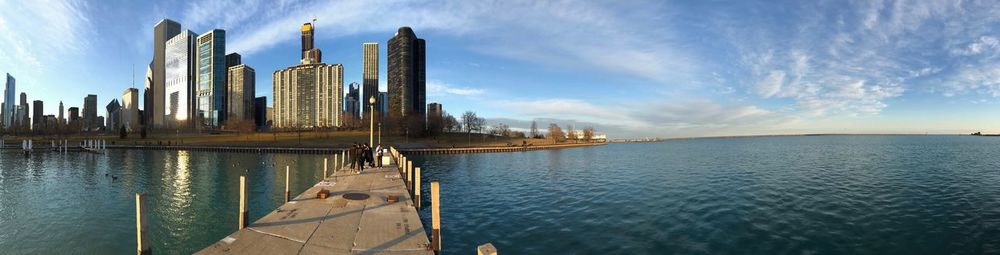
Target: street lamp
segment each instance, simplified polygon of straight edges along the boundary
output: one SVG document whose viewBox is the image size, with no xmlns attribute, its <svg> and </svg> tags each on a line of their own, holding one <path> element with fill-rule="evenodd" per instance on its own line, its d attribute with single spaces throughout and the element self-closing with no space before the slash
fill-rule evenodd
<svg viewBox="0 0 1000 255">
<path fill-rule="evenodd" d="M 373 146 L 374 144 L 374 104 L 376 100 L 374 96 L 373 96 L 369 98 L 370 112 L 370 139 L 369 146 Z"/>
</svg>

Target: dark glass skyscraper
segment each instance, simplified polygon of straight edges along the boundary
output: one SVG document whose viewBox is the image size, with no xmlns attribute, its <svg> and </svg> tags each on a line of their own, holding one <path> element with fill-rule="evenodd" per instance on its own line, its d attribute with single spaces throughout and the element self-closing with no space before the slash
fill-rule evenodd
<svg viewBox="0 0 1000 255">
<path fill-rule="evenodd" d="M 402 26 L 388 42 L 387 48 L 388 62 L 388 85 L 389 101 L 388 118 L 394 119 L 416 114 L 419 120 L 426 112 L 425 47 L 425 40 L 416 37 L 411 28 Z"/>
<path fill-rule="evenodd" d="M 216 128 L 225 121 L 226 117 L 227 102 L 226 98 L 227 74 L 225 47 L 225 30 L 215 29 L 199 36 L 197 40 L 197 103 L 198 116 L 202 119 L 201 125 L 211 128 Z"/>
</svg>

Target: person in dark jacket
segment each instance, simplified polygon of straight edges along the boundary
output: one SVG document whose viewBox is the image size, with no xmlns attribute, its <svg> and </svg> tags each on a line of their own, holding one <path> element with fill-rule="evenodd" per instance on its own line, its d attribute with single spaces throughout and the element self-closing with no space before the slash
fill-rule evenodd
<svg viewBox="0 0 1000 255">
<path fill-rule="evenodd" d="M 355 170 L 356 170 L 357 156 L 357 148 L 358 146 L 356 142 L 351 145 L 348 151 L 349 157 L 351 164 L 350 169 Z"/>
</svg>

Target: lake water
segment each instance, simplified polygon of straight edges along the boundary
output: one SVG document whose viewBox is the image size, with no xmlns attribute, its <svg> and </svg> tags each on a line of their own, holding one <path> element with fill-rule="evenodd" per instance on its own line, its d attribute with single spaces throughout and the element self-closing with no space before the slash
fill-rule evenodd
<svg viewBox="0 0 1000 255">
<path fill-rule="evenodd" d="M 804 136 L 681 140 L 658 143 L 612 144 L 603 146 L 527 152 L 455 155 L 410 156 L 423 170 L 425 182 L 440 180 L 445 254 L 470 254 L 478 244 L 491 242 L 504 254 L 951 254 L 1000 253 L 1000 137 L 942 136 Z M 184 254 L 199 250 L 236 230 L 239 175 L 246 174 L 250 183 L 250 218 L 255 220 L 278 206 L 283 200 L 284 165 L 292 165 L 294 195 L 314 184 L 321 176 L 323 155 L 307 155 L 111 150 L 107 155 L 39 153 L 27 159 L 11 150 L 0 152 L 0 254 L 130 254 L 135 250 L 134 192 L 144 192 L 148 199 L 152 246 L 155 253 Z M 425 226 L 429 226 L 429 206 L 420 211 Z M 429 205 L 429 186 L 424 184 L 424 205 Z"/>
</svg>

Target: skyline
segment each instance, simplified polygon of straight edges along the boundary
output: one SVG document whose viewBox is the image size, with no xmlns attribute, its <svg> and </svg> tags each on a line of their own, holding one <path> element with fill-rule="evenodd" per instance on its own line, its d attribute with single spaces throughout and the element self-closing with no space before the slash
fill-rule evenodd
<svg viewBox="0 0 1000 255">
<path fill-rule="evenodd" d="M 45 115 L 57 115 L 58 102 L 82 109 L 84 96 L 97 93 L 99 106 L 107 103 L 131 85 L 135 66 L 135 88 L 143 88 L 142 72 L 152 58 L 153 25 L 165 17 L 200 35 L 215 28 L 227 30 L 227 53 L 241 53 L 243 62 L 256 68 L 257 96 L 272 97 L 270 72 L 294 65 L 299 34 L 291 28 L 316 18 L 316 47 L 324 49 L 324 62 L 344 64 L 344 84 L 362 81 L 363 42 L 377 42 L 380 54 L 386 52 L 387 41 L 400 26 L 411 26 L 420 37 L 435 42 L 427 47 L 427 103 L 438 102 L 453 116 L 470 109 L 489 119 L 523 129 L 533 119 L 580 126 L 591 125 L 612 137 L 670 137 L 823 133 L 1000 133 L 1000 121 L 989 118 L 1000 114 L 997 106 L 1000 44 L 994 12 L 1000 8 L 988 3 L 943 1 L 910 3 L 894 1 L 801 3 L 797 2 L 679 3 L 644 2 L 533 2 L 469 3 L 459 1 L 370 3 L 363 1 L 322 2 L 276 1 L 251 1 L 242 4 L 225 1 L 183 3 L 173 1 L 151 4 L 117 1 L 94 3 L 54 1 L 24 2 L 8 1 L 0 3 L 0 32 L 10 35 L 0 39 L 0 73 L 10 73 L 17 81 L 17 93 L 26 92 L 31 100 L 45 100 Z M 379 91 L 386 91 L 386 61 L 379 61 Z M 517 15 L 499 17 L 491 13 L 498 8 Z"/>
</svg>

